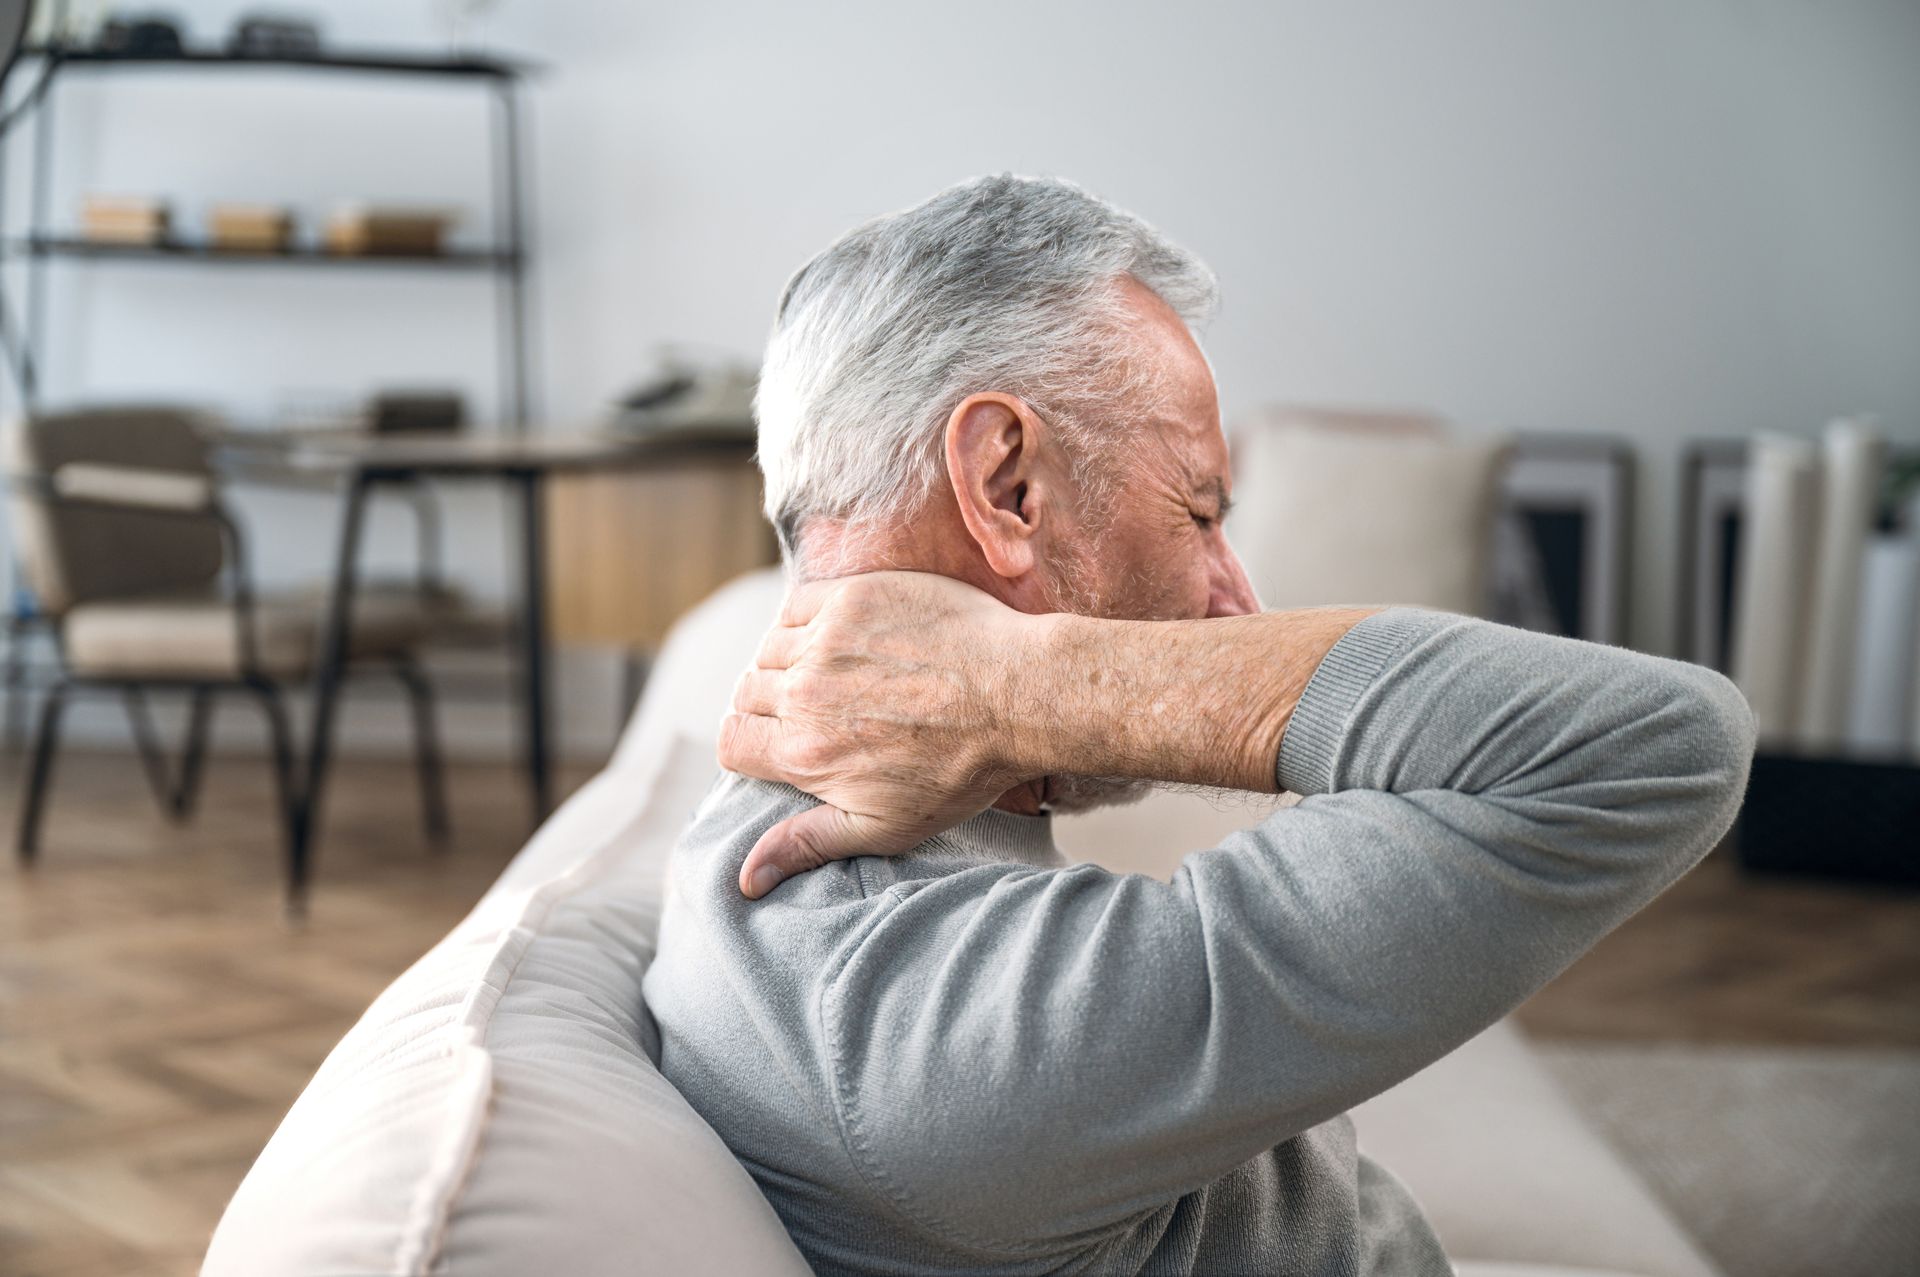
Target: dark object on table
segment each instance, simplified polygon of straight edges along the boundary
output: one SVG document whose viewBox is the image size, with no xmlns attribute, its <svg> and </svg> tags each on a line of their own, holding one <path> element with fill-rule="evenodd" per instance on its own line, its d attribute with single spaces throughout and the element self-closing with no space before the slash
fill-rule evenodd
<svg viewBox="0 0 1920 1277">
<path fill-rule="evenodd" d="M 321 49 L 319 27 L 314 21 L 294 17 L 257 14 L 241 16 L 228 40 L 228 52 L 236 57 L 285 58 L 309 58 L 319 56 Z"/>
<path fill-rule="evenodd" d="M 375 434 L 431 433 L 452 433 L 465 425 L 465 405 L 461 394 L 450 392 L 387 392 L 375 396 L 370 406 L 368 417 L 370 431 Z"/>
<path fill-rule="evenodd" d="M 102 53 L 134 57 L 161 57 L 179 55 L 184 51 L 179 25 L 175 20 L 158 15 L 137 18 L 131 17 L 115 18 L 103 23 L 94 46 Z"/>
<path fill-rule="evenodd" d="M 1761 751 L 1754 760 L 1746 799 L 1735 833 L 1740 864 L 1750 870 L 1864 882 L 1920 886 L 1920 765 L 1891 760 L 1880 762 Z"/>
<path fill-rule="evenodd" d="M 754 436 L 753 402 L 757 374 L 750 368 L 725 364 L 702 365 L 669 355 L 662 358 L 656 371 L 619 401 L 609 426 L 615 433 L 634 438 L 725 441 Z"/>
</svg>

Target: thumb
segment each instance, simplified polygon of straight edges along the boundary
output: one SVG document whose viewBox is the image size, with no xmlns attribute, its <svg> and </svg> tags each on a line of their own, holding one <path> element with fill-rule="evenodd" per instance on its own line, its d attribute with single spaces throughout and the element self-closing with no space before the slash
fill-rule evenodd
<svg viewBox="0 0 1920 1277">
<path fill-rule="evenodd" d="M 868 818 L 853 815 L 830 805 L 819 805 L 776 824 L 760 837 L 742 866 L 738 882 L 744 895 L 753 900 L 765 895 L 786 878 L 818 868 L 834 860 L 895 850 L 885 839 L 884 832 Z"/>
</svg>

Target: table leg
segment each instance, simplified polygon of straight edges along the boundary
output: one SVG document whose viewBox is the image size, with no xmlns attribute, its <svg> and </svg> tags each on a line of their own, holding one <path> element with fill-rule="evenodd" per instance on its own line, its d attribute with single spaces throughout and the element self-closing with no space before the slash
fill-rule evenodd
<svg viewBox="0 0 1920 1277">
<path fill-rule="evenodd" d="M 306 758 L 306 777 L 298 792 L 295 816 L 291 823 L 288 853 L 288 908 L 294 914 L 304 913 L 312 850 L 319 826 L 319 815 L 330 751 L 339 690 L 350 651 L 350 637 L 360 541 L 363 533 L 371 479 L 357 473 L 350 478 L 344 501 L 337 563 L 321 633 L 321 648 L 312 673 L 311 729 Z"/>
<path fill-rule="evenodd" d="M 522 526 L 521 549 L 522 558 L 520 655 L 521 659 L 523 734 L 525 760 L 536 824 L 545 819 L 552 806 L 552 785 L 549 751 L 546 688 L 547 645 L 544 528 L 544 475 L 527 470 L 513 476 L 519 488 Z"/>
</svg>

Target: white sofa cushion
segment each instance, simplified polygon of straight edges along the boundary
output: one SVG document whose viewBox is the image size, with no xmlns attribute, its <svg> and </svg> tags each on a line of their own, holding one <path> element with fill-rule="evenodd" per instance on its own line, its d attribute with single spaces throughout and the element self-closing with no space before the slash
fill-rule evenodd
<svg viewBox="0 0 1920 1277">
<path fill-rule="evenodd" d="M 1588 1127 L 1513 1027 L 1504 1020 L 1399 1085 L 1352 1110 L 1360 1150 L 1392 1170 L 1413 1193 L 1450 1256 L 1538 1264 L 1607 1268 L 1648 1277 L 1713 1277 L 1718 1271 L 1612 1149 Z"/>
</svg>

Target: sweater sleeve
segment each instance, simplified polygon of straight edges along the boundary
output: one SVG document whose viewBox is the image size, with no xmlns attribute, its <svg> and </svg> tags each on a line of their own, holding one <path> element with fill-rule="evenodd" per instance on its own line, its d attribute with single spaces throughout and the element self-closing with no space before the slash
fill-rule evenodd
<svg viewBox="0 0 1920 1277">
<path fill-rule="evenodd" d="M 1017 1238 L 1093 1239 L 1201 1186 L 1420 1070 L 1511 1010 L 1699 860 L 1728 829 L 1742 797 L 1754 742 L 1753 714 L 1729 680 L 1700 666 L 1440 613 L 1394 608 L 1361 621 L 1330 650 L 1303 693 L 1278 752 L 1277 779 L 1305 800 L 1185 861 L 1169 883 L 1082 866 L 1054 871 L 979 869 L 898 887 L 822 973 L 817 1010 L 843 1139 L 874 1190 L 920 1224 L 984 1249 L 1018 1249 Z"/>
</svg>

